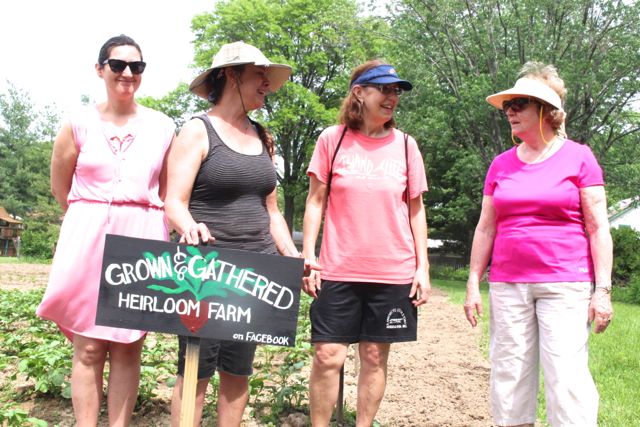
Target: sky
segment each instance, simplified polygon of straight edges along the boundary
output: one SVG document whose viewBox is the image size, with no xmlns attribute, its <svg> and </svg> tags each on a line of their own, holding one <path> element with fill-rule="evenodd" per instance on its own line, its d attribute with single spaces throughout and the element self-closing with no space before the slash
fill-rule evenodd
<svg viewBox="0 0 640 427">
<path fill-rule="evenodd" d="M 147 66 L 137 96 L 163 96 L 182 82 L 189 83 L 197 74 L 197 70 L 190 68 L 193 58 L 191 20 L 195 15 L 213 10 L 215 0 L 108 0 L 104 1 L 86 0 L 15 0 L 2 3 L 0 7 L 0 93 L 7 93 L 7 80 L 20 89 L 27 91 L 37 109 L 53 104 L 62 115 L 81 105 L 81 95 L 88 95 L 94 102 L 106 99 L 103 81 L 96 75 L 94 67 L 100 47 L 110 37 L 121 34 L 129 35 L 140 45 Z"/>
</svg>

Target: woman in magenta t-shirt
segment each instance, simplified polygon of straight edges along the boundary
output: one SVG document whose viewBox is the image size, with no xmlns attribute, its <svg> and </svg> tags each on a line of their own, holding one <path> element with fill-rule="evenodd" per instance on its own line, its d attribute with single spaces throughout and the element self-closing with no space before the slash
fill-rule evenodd
<svg viewBox="0 0 640 427">
<path fill-rule="evenodd" d="M 358 342 L 361 365 L 358 385 L 357 424 L 371 426 L 385 390 L 387 360 L 391 343 L 416 340 L 417 307 L 427 301 L 430 290 L 427 254 L 427 227 L 422 195 L 427 189 L 423 160 L 414 139 L 395 129 L 393 115 L 401 93 L 412 88 L 411 83 L 400 79 L 391 65 L 375 60 L 361 65 L 353 71 L 349 93 L 343 103 L 340 115 L 341 124 L 324 130 L 318 140 L 308 171 L 310 186 L 304 220 L 304 257 L 311 263 L 316 261 L 315 246 L 323 216 L 324 224 L 320 261 L 322 272 L 314 271 L 305 279 L 304 290 L 316 299 L 311 307 L 312 335 L 315 351 L 310 382 L 311 424 L 321 426 L 328 425 L 338 395 L 340 371 L 346 357 L 348 344 Z"/>
<path fill-rule="evenodd" d="M 612 252 L 602 171 L 589 147 L 567 139 L 564 130 L 565 115 L 562 104 L 566 91 L 564 83 L 553 66 L 532 62 L 526 63 L 514 88 L 486 97 L 489 103 L 504 112 L 512 128 L 512 135 L 523 141 L 514 147 L 495 158 L 486 176 L 481 216 L 474 235 L 465 307 L 466 316 L 472 327 L 477 325 L 476 314 L 482 313 L 479 283 L 490 259 L 490 340 L 492 416 L 499 426 L 535 425 L 540 362 L 544 373 L 548 420 L 552 426 L 568 425 L 597 426 L 598 394 L 588 368 L 587 346 L 589 326 L 593 321 L 595 333 L 605 331 L 611 319 L 612 310 L 610 299 Z"/>
</svg>

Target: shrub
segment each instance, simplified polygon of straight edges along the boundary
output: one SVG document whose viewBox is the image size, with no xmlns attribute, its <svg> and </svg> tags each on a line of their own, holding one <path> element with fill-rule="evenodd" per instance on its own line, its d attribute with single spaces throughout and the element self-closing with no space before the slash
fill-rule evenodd
<svg viewBox="0 0 640 427">
<path fill-rule="evenodd" d="M 622 227 L 618 228 L 612 228 L 611 231 L 613 242 L 613 249 L 614 259 L 612 277 L 614 284 L 623 287 L 628 284 L 634 274 L 640 273 L 640 233 L 628 227 Z"/>
<path fill-rule="evenodd" d="M 21 255 L 45 259 L 52 259 L 54 249 L 59 233 L 59 226 L 56 224 L 51 224 L 37 220 L 27 221 L 27 226 L 21 237 Z"/>
<path fill-rule="evenodd" d="M 469 274 L 469 267 L 457 268 L 452 266 L 444 265 L 430 265 L 430 277 L 433 279 L 456 280 L 466 282 L 468 278 Z"/>
</svg>

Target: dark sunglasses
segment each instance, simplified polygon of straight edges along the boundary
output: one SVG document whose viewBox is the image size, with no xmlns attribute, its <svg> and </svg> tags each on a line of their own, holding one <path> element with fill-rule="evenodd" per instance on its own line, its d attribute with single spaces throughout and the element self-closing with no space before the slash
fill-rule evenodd
<svg viewBox="0 0 640 427">
<path fill-rule="evenodd" d="M 530 98 L 524 98 L 520 97 L 504 101 L 502 104 L 502 109 L 505 115 L 510 108 L 515 113 L 522 111 L 528 104 L 536 102 Z"/>
<path fill-rule="evenodd" d="M 376 89 L 384 95 L 388 96 L 389 95 L 395 95 L 399 96 L 403 94 L 404 90 L 399 87 L 394 87 L 389 85 L 381 84 L 364 84 L 360 86 L 367 87 L 372 87 Z"/>
<path fill-rule="evenodd" d="M 103 62 L 103 66 L 104 65 L 108 64 L 111 70 L 115 73 L 122 73 L 128 66 L 132 74 L 141 74 L 145 71 L 146 63 L 142 61 L 135 61 L 129 62 L 117 59 L 108 59 Z"/>
</svg>

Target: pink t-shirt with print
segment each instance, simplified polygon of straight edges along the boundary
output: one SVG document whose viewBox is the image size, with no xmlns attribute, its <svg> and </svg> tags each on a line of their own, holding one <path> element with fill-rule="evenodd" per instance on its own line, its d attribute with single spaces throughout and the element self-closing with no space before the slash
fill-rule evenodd
<svg viewBox="0 0 640 427">
<path fill-rule="evenodd" d="M 484 194 L 492 197 L 496 213 L 496 230 L 489 279 L 494 282 L 521 282 L 528 283 L 572 281 L 594 281 L 594 275 L 589 242 L 585 230 L 585 225 L 580 196 L 580 188 L 604 185 L 603 173 L 589 147 L 566 139 L 562 147 L 549 158 L 539 163 L 527 164 L 518 159 L 515 147 L 496 157 L 490 167 L 485 180 Z"/>
<path fill-rule="evenodd" d="M 325 216 L 320 261 L 322 268 L 322 278 L 327 280 L 397 284 L 406 284 L 412 282 L 416 267 L 416 258 L 413 238 L 409 222 L 408 209 L 405 199 L 407 176 L 403 132 L 393 129 L 388 136 L 381 138 L 371 138 L 351 129 L 346 132 L 334 163 L 330 193 Z M 344 126 L 334 126 L 324 130 L 318 140 L 308 170 L 309 175 L 314 174 L 322 183 L 327 183 L 333 155 Z M 408 144 L 409 186 L 411 199 L 428 190 L 423 161 L 415 140 L 409 136 Z"/>
</svg>

